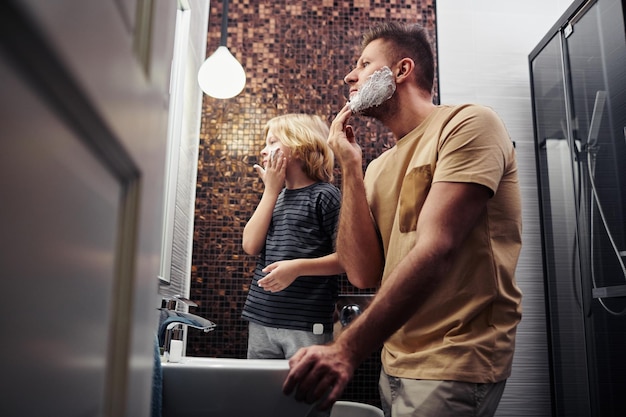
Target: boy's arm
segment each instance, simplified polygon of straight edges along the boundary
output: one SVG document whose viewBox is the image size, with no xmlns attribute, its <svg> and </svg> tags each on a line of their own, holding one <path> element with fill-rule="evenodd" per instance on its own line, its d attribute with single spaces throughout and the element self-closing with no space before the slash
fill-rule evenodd
<svg viewBox="0 0 626 417">
<path fill-rule="evenodd" d="M 336 253 L 317 258 L 302 258 L 275 262 L 267 266 L 263 271 L 269 273 L 265 277 L 258 282 L 259 286 L 268 291 L 275 292 L 281 291 L 290 285 L 298 276 L 323 276 L 336 275 L 345 272 L 339 261 L 338 257 Z"/>
<path fill-rule="evenodd" d="M 272 217 L 273 210 L 279 193 L 271 192 L 266 188 L 260 202 L 252 216 L 246 225 L 243 232 L 242 245 L 245 252 L 250 255 L 258 255 L 264 247 L 266 237 Z"/>
<path fill-rule="evenodd" d="M 286 159 L 280 150 L 275 158 L 270 158 L 265 169 L 258 165 L 253 166 L 264 182 L 265 188 L 260 202 L 244 229 L 242 240 L 242 246 L 245 252 L 250 255 L 258 255 L 264 247 L 266 237 L 271 221 L 274 208 L 279 195 L 283 188 L 285 183 L 286 171 Z"/>
</svg>

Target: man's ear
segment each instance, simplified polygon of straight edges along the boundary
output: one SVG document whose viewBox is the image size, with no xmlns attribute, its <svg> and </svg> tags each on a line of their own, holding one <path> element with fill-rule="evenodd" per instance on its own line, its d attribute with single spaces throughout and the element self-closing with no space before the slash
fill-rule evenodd
<svg viewBox="0 0 626 417">
<path fill-rule="evenodd" d="M 402 83 L 412 74 L 415 69 L 415 65 L 414 61 L 410 58 L 403 58 L 397 63 L 395 72 L 396 78 L 396 83 Z"/>
</svg>

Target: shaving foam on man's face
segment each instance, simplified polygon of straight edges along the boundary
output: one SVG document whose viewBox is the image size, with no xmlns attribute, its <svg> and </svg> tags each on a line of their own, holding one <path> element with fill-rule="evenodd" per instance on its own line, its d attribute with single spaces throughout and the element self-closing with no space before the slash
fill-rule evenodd
<svg viewBox="0 0 626 417">
<path fill-rule="evenodd" d="M 355 95 L 350 98 L 349 105 L 353 113 L 357 114 L 367 109 L 380 105 L 393 96 L 396 89 L 395 79 L 393 73 L 389 67 L 385 66 L 371 74 L 363 85 L 359 89 Z"/>
</svg>

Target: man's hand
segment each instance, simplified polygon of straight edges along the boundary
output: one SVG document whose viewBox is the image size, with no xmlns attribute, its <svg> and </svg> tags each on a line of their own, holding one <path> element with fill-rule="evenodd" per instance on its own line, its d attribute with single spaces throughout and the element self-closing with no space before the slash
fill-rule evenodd
<svg viewBox="0 0 626 417">
<path fill-rule="evenodd" d="M 356 365 L 348 350 L 340 344 L 334 343 L 325 346 L 318 345 L 300 349 L 289 361 L 290 371 L 283 385 L 283 392 L 288 395 L 295 391 L 295 399 L 311 404 L 321 399 L 316 408 L 327 411 L 339 398 L 354 372 Z"/>
<path fill-rule="evenodd" d="M 355 138 L 352 126 L 347 124 L 352 112 L 347 103 L 339 112 L 331 124 L 328 142 L 329 146 L 332 150 L 339 164 L 342 166 L 349 162 L 356 163 L 360 170 L 362 158 L 362 151 Z"/>
</svg>

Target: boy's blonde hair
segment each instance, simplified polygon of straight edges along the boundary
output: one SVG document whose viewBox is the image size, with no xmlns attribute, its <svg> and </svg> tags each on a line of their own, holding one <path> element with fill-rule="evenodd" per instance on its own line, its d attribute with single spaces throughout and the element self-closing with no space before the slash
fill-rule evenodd
<svg viewBox="0 0 626 417">
<path fill-rule="evenodd" d="M 312 180 L 330 182 L 333 178 L 334 156 L 327 142 L 330 127 L 318 115 L 292 113 L 275 117 L 269 120 L 264 128 L 263 135 L 265 139 L 270 130 L 284 145 L 290 149 L 292 156 L 303 161 L 303 170 Z"/>
</svg>

